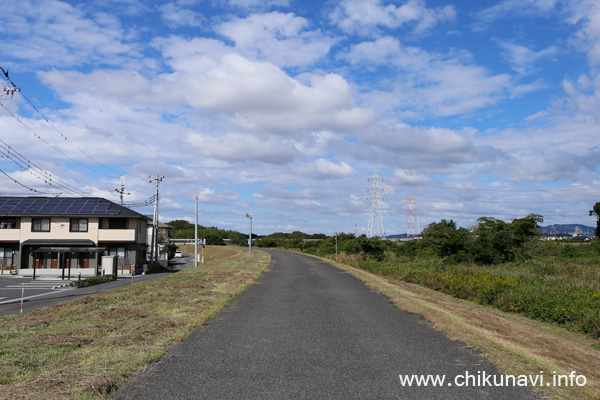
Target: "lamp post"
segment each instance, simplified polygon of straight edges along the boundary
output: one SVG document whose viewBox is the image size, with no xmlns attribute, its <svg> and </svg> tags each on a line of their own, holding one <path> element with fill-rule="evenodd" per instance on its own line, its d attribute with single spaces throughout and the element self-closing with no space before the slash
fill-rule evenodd
<svg viewBox="0 0 600 400">
<path fill-rule="evenodd" d="M 249 242 L 248 240 L 249 246 L 249 253 L 252 253 L 252 216 L 249 212 L 248 214 L 247 212 L 246 217 L 249 218 Z"/>
</svg>

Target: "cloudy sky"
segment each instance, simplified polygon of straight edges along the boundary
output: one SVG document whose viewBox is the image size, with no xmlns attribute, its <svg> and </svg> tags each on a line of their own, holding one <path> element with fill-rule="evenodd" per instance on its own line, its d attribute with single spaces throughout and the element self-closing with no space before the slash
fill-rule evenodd
<svg viewBox="0 0 600 400">
<path fill-rule="evenodd" d="M 254 231 L 261 234 L 284 231 L 368 233 L 375 173 L 385 234 L 407 232 L 408 198 L 413 198 L 415 230 L 445 217 L 467 228 L 484 215 L 509 221 L 533 212 L 544 216 L 544 225 L 566 223 L 595 224 L 588 212 L 600 198 L 600 3 L 596 0 L 304 0 L 189 0 L 167 1 L 127 0 L 3 0 L 0 18 L 1 49 L 0 66 L 5 70 L 0 95 L 0 195 L 100 196 L 119 201 L 116 189 L 125 182 L 125 202 L 141 213 L 152 214 L 152 206 L 142 206 L 154 193 L 148 176 L 165 175 L 160 185 L 160 216 L 163 221 L 194 218 L 194 197 L 199 196 L 200 224 L 245 232 L 249 223 L 244 214 L 252 213 Z"/>
</svg>

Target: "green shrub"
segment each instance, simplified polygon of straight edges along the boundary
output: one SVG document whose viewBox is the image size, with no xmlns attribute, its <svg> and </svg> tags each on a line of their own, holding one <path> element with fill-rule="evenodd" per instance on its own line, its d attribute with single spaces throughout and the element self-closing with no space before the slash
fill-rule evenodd
<svg viewBox="0 0 600 400">
<path fill-rule="evenodd" d="M 112 274 L 114 275 L 95 276 L 89 277 L 81 280 L 73 281 L 70 286 L 81 287 L 88 286 L 106 282 L 114 280 L 117 278 L 116 275 Z"/>
</svg>

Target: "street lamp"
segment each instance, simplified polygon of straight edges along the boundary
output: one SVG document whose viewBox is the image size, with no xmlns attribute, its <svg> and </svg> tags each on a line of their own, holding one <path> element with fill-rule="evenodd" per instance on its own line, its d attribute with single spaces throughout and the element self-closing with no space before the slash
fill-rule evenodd
<svg viewBox="0 0 600 400">
<path fill-rule="evenodd" d="M 249 218 L 249 242 L 248 240 L 249 246 L 249 253 L 252 253 L 252 216 L 249 212 L 248 214 L 247 212 L 246 217 Z"/>
</svg>

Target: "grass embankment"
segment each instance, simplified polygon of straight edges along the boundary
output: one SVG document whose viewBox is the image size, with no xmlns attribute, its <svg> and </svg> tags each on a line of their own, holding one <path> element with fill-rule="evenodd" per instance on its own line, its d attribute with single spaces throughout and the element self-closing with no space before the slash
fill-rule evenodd
<svg viewBox="0 0 600 400">
<path fill-rule="evenodd" d="M 165 352 L 165 346 L 188 338 L 193 329 L 199 327 L 211 318 L 235 296 L 251 284 L 269 264 L 271 256 L 258 250 L 250 254 L 243 248 L 215 246 L 206 248 L 206 265 L 196 268 L 191 268 L 172 275 L 158 278 L 93 295 L 16 316 L 0 318 L 0 399 L 87 399 L 104 398 L 125 381 L 127 377 L 143 370 L 146 365 L 159 359 Z"/>
<path fill-rule="evenodd" d="M 388 253 L 383 261 L 377 261 L 359 256 L 343 256 L 346 263 L 373 273 L 412 283 L 417 283 L 426 287 L 449 294 L 455 297 L 474 301 L 484 305 L 490 305 L 504 311 L 522 314 L 530 318 L 563 326 L 568 329 L 584 333 L 594 338 L 600 338 L 600 248 L 599 244 L 577 246 L 571 245 L 563 246 L 550 243 L 538 243 L 533 257 L 524 261 L 491 265 L 478 265 L 471 263 L 453 263 L 435 256 L 408 257 Z"/>
<path fill-rule="evenodd" d="M 467 264 L 449 265 L 436 258 L 415 260 L 388 259 L 382 262 L 368 261 L 357 255 L 338 257 L 339 263 L 330 262 L 356 276 L 385 295 L 399 308 L 422 315 L 437 328 L 451 337 L 483 352 L 484 356 L 504 373 L 512 375 L 537 375 L 543 370 L 546 384 L 554 373 L 568 375 L 572 370 L 587 377 L 586 387 L 536 387 L 537 391 L 556 399 L 600 399 L 600 341 L 595 330 L 583 334 L 575 331 L 581 331 L 583 316 L 594 321 L 600 320 L 600 303 L 597 295 L 600 291 L 600 267 L 596 258 L 574 259 L 554 252 L 573 253 L 574 249 L 562 250 L 558 247 L 549 246 L 532 261 L 485 267 Z M 543 319 L 540 315 L 559 316 L 550 318 L 550 323 L 536 321 L 519 314 L 528 315 L 533 310 L 533 318 Z"/>
</svg>

